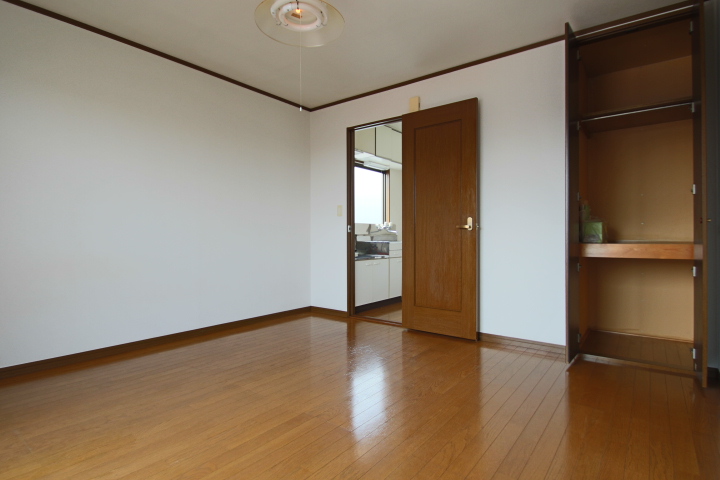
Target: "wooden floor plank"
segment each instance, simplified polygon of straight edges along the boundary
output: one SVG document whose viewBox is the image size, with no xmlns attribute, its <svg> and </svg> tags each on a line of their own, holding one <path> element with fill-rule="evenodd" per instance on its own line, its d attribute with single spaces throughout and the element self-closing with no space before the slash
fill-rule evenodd
<svg viewBox="0 0 720 480">
<path fill-rule="evenodd" d="M 632 412 L 634 381 L 634 370 L 620 367 L 613 366 L 605 368 L 616 370 L 618 372 L 615 402 L 609 406 L 612 414 L 608 420 L 608 427 L 610 431 L 608 442 L 603 451 L 598 480 L 612 480 L 624 477 L 624 461 L 629 447 Z"/>
<path fill-rule="evenodd" d="M 496 480 L 582 478 L 605 479 L 636 478 L 717 479 L 720 468 L 720 387 L 700 388 L 692 378 L 616 364 L 578 360 L 569 369 L 560 356 L 517 345 L 467 341 L 414 332 L 387 325 L 296 314 L 289 318 L 202 338 L 33 375 L 0 381 L 0 479 L 155 479 L 300 478 L 429 479 L 492 478 Z M 683 353 L 676 344 L 657 343 L 656 347 L 639 349 L 652 359 L 674 364 Z M 616 355 L 626 355 L 634 339 L 630 337 L 614 347 Z"/>
<path fill-rule="evenodd" d="M 583 455 L 585 439 L 593 433 L 592 427 L 598 424 L 604 412 L 599 407 L 599 400 L 592 393 L 598 386 L 595 380 L 598 370 L 602 369 L 602 365 L 582 362 L 576 362 L 569 371 L 571 371 L 567 393 L 568 411 L 568 416 L 563 423 L 565 429 L 564 434 L 547 469 L 542 471 L 543 475 L 529 471 L 528 478 L 564 479 L 571 478 L 578 465 L 584 461 Z"/>
<path fill-rule="evenodd" d="M 649 478 L 650 472 L 650 424 L 651 420 L 650 413 L 650 373 L 645 370 L 636 370 L 633 396 L 632 415 L 630 423 L 630 441 L 625 460 L 624 479 L 634 479 Z"/>
</svg>

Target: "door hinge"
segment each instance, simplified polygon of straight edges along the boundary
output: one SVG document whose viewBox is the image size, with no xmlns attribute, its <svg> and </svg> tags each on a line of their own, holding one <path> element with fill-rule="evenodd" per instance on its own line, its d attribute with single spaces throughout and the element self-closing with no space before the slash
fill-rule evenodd
<svg viewBox="0 0 720 480">
<path fill-rule="evenodd" d="M 694 22 L 692 21 L 691 20 L 690 25 L 689 33 L 693 33 L 694 31 Z"/>
<path fill-rule="evenodd" d="M 693 277 L 697 277 L 697 268 L 698 267 L 694 266 L 692 268 L 692 273 Z"/>
<path fill-rule="evenodd" d="M 580 272 L 581 268 L 581 264 L 579 263 L 577 263 L 577 271 Z"/>
<path fill-rule="evenodd" d="M 693 103 L 695 102 L 691 103 L 691 113 L 693 113 L 694 114 L 696 110 L 695 103 Z"/>
<path fill-rule="evenodd" d="M 351 226 L 352 225 L 348 225 L 347 227 L 347 231 L 348 233 L 352 233 Z"/>
<path fill-rule="evenodd" d="M 581 197 L 582 199 L 580 192 L 577 192 L 577 200 L 578 202 L 581 201 Z"/>
<path fill-rule="evenodd" d="M 577 338 L 577 342 L 580 343 L 581 343 L 582 335 L 583 334 L 578 333 Z"/>
<path fill-rule="evenodd" d="M 580 52 L 578 49 L 576 52 L 576 60 L 578 60 L 578 62 L 581 58 Z"/>
<path fill-rule="evenodd" d="M 697 352 L 695 348 L 693 348 L 691 349 L 692 355 L 693 360 L 697 359 Z"/>
<path fill-rule="evenodd" d="M 577 123 L 576 121 L 576 130 L 579 131 L 580 131 L 581 127 L 580 122 L 579 120 Z"/>
<path fill-rule="evenodd" d="M 697 189 L 696 184 L 693 184 L 692 187 L 691 191 L 693 195 L 696 195 L 697 193 Z"/>
</svg>

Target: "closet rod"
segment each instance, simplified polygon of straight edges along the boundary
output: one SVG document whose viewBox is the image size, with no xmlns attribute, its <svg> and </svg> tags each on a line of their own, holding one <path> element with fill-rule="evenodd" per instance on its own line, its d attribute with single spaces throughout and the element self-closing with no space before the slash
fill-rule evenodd
<svg viewBox="0 0 720 480">
<path fill-rule="evenodd" d="M 667 16 L 671 14 L 694 8 L 696 6 L 694 5 L 689 5 L 645 17 L 633 20 L 623 23 L 609 26 L 605 28 L 600 29 L 591 31 L 576 35 L 576 39 L 581 39 L 588 36 L 595 36 L 600 33 L 608 30 L 612 30 L 629 25 L 636 24 L 634 23 L 644 22 L 650 19 L 657 17 Z"/>
<path fill-rule="evenodd" d="M 694 101 L 682 101 L 684 102 L 675 103 L 668 105 L 646 108 L 644 108 L 618 113 L 598 116 L 581 119 L 581 123 L 599 120 L 636 114 L 678 107 L 685 106 L 692 108 Z"/>
</svg>

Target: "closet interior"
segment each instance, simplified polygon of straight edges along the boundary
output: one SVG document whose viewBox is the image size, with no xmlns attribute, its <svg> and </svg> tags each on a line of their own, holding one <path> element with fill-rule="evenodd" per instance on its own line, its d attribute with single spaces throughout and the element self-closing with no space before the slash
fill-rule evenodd
<svg viewBox="0 0 720 480">
<path fill-rule="evenodd" d="M 577 344 L 578 353 L 656 365 L 671 369 L 691 372 L 705 370 L 698 356 L 702 349 L 706 327 L 703 284 L 704 209 L 703 194 L 704 166 L 701 109 L 703 105 L 698 17 L 695 13 L 583 39 L 573 41 L 567 53 L 572 56 L 573 98 L 568 126 L 576 137 L 570 144 L 571 186 L 569 207 L 570 227 L 577 229 L 576 266 L 569 262 L 568 269 L 576 268 L 576 314 Z"/>
</svg>

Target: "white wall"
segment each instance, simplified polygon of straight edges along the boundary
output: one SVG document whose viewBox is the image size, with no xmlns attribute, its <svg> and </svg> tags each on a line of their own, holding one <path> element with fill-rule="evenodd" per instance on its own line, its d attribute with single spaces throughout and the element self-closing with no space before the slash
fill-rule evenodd
<svg viewBox="0 0 720 480">
<path fill-rule="evenodd" d="M 337 205 L 346 203 L 346 128 L 407 113 L 409 98 L 420 95 L 423 109 L 475 97 L 480 101 L 479 153 L 480 173 L 480 293 L 479 332 L 565 345 L 565 207 L 564 44 L 558 42 L 549 45 L 400 88 L 314 112 L 310 115 L 312 168 L 311 187 L 312 236 L 311 247 L 312 305 L 346 311 L 346 218 L 335 215 Z"/>
<path fill-rule="evenodd" d="M 308 114 L 276 101 L 121 44 L 0 1 L 0 367 L 4 367 L 262 315 L 310 305 L 309 262 L 310 219 Z"/>
</svg>

